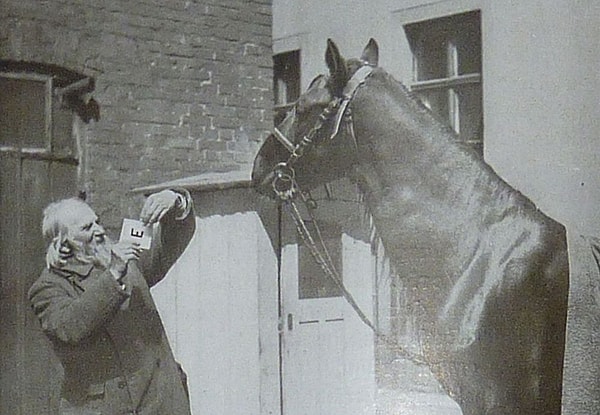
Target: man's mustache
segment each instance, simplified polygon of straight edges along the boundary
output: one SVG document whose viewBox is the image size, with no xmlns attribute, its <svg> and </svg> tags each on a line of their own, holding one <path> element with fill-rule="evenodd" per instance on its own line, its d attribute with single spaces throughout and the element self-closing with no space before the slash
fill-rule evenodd
<svg viewBox="0 0 600 415">
<path fill-rule="evenodd" d="M 101 238 L 92 238 L 92 240 L 87 242 L 71 242 L 71 256 L 75 258 L 78 261 L 84 263 L 92 263 L 106 268 L 109 266 L 111 257 L 111 249 L 114 243 L 106 234 Z"/>
</svg>

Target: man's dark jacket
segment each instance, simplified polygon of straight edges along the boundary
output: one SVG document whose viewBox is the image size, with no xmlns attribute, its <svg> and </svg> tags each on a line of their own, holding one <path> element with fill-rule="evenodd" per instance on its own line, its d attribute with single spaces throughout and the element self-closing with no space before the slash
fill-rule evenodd
<svg viewBox="0 0 600 415">
<path fill-rule="evenodd" d="M 138 261 L 131 261 L 123 280 L 124 290 L 107 269 L 103 270 L 88 264 L 69 263 L 60 269 L 45 269 L 29 291 L 29 298 L 44 331 L 50 339 L 63 366 L 65 374 L 62 390 L 61 415 L 100 414 L 184 415 L 190 413 L 189 402 L 180 371 L 171 351 L 160 317 L 148 288 L 161 280 L 188 244 L 195 230 L 195 216 L 190 212 L 184 219 L 175 220 L 176 212 L 168 212 L 156 229 L 151 250 Z"/>
</svg>

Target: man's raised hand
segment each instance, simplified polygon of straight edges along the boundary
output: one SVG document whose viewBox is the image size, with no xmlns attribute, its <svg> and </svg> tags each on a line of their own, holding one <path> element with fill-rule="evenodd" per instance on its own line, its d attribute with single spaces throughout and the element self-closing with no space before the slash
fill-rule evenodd
<svg viewBox="0 0 600 415">
<path fill-rule="evenodd" d="M 163 191 L 150 195 L 146 200 L 140 215 L 140 220 L 146 225 L 152 225 L 160 221 L 164 216 L 168 212 L 176 205 L 179 198 L 178 194 L 171 190 L 163 190 Z"/>
</svg>

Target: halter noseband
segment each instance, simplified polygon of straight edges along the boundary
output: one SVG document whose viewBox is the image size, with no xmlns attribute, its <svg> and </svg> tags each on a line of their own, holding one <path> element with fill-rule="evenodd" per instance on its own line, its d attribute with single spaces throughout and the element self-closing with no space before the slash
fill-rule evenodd
<svg viewBox="0 0 600 415">
<path fill-rule="evenodd" d="M 304 155 L 307 150 L 315 144 L 315 138 L 325 123 L 335 114 L 335 119 L 332 131 L 329 137 L 329 141 L 333 140 L 339 133 L 342 121 L 345 120 L 352 127 L 352 122 L 351 115 L 348 111 L 348 107 L 357 90 L 367 79 L 371 74 L 373 70 L 373 66 L 367 65 L 358 69 L 347 83 L 344 89 L 342 98 L 334 98 L 321 113 L 313 126 L 306 135 L 304 135 L 298 144 L 293 144 L 278 128 L 274 128 L 273 133 L 274 137 L 291 153 L 287 161 L 279 163 L 273 168 L 274 176 L 272 184 L 273 189 L 280 200 L 288 200 L 294 197 L 298 190 L 295 178 L 295 173 L 293 166 L 298 159 Z M 350 128 L 351 133 L 354 130 Z"/>
</svg>

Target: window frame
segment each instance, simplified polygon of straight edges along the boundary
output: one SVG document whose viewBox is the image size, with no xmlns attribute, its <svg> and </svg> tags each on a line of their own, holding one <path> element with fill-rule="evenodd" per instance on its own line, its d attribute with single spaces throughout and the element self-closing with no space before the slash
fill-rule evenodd
<svg viewBox="0 0 600 415">
<path fill-rule="evenodd" d="M 482 6 L 482 0 L 443 0 L 438 2 L 422 4 L 422 0 L 410 0 L 404 7 L 391 11 L 392 17 L 403 29 L 407 43 L 408 53 L 412 60 L 407 85 L 412 92 L 419 93 L 436 90 L 457 88 L 476 84 L 480 86 L 480 96 L 481 126 L 472 125 L 475 128 L 479 127 L 480 133 L 477 139 L 472 139 L 468 137 L 460 137 L 462 142 L 477 149 L 478 153 L 483 156 L 484 152 L 483 148 L 485 143 L 484 130 L 485 115 L 484 110 L 485 102 L 483 76 L 484 41 L 483 26 L 484 14 Z M 425 24 L 463 14 L 477 12 L 479 16 L 479 25 L 481 46 L 480 55 L 481 63 L 480 72 L 464 74 L 455 73 L 444 78 L 421 80 L 417 80 L 417 57 L 413 50 L 408 27 L 415 27 L 419 24 Z M 456 125 L 460 128 L 459 111 L 453 111 L 452 116 L 449 110 L 444 119 L 456 131 Z M 456 98 L 448 101 L 448 107 L 459 105 Z M 445 72 L 449 74 L 447 67 Z"/>
<path fill-rule="evenodd" d="M 482 94 L 483 88 L 481 59 L 482 61 L 481 44 L 481 14 L 479 10 L 448 15 L 404 26 L 412 51 L 413 63 L 412 67 L 413 77 L 409 88 L 414 92 L 434 91 L 446 94 L 447 108 L 444 119 L 448 121 L 452 129 L 460 136 L 462 132 L 461 123 L 462 114 L 461 114 L 458 89 L 467 85 L 478 85 Z M 420 79 L 421 66 L 425 58 L 426 52 L 423 38 L 423 34 L 429 26 L 437 26 L 441 29 L 448 26 L 449 22 L 442 22 L 446 19 L 459 19 L 459 25 L 464 26 L 469 24 L 468 20 L 473 13 L 477 13 L 480 50 L 477 56 L 479 63 L 479 72 L 460 73 L 459 43 L 453 38 L 451 33 L 448 37 L 443 38 L 445 51 L 445 65 L 439 73 L 444 76 L 424 80 Z M 471 144 L 483 146 L 483 139 L 482 135 L 477 139 L 472 139 L 465 137 L 461 137 L 461 141 Z M 483 102 L 479 107 L 483 118 Z"/>
<path fill-rule="evenodd" d="M 483 85 L 482 79 L 481 24 L 481 11 L 471 11 L 471 12 L 455 14 L 414 24 L 404 27 L 413 53 L 413 80 L 410 86 L 410 90 L 418 93 L 430 91 L 439 94 L 447 100 L 441 116 L 446 120 L 462 141 L 473 146 L 483 148 L 483 131 L 476 133 L 483 121 L 483 102 L 477 103 L 473 100 L 471 105 L 476 105 L 479 111 L 481 119 L 478 123 L 477 119 L 469 120 L 479 125 L 471 125 L 471 131 L 476 131 L 475 135 L 464 136 L 465 129 L 463 124 L 465 115 L 462 111 L 461 106 L 460 89 L 469 85 L 474 85 L 478 87 L 478 94 L 482 101 Z M 425 38 L 429 26 L 442 30 L 446 30 L 452 25 L 457 24 L 460 30 L 462 26 L 473 28 L 472 16 L 476 12 L 479 49 L 470 57 L 475 57 L 479 63 L 477 72 L 460 73 L 461 59 L 459 55 L 459 47 L 465 45 L 472 49 L 470 44 L 460 44 L 461 38 L 456 39 L 453 32 L 445 33 L 439 37 L 443 52 L 444 59 L 439 62 L 428 63 L 439 66 L 432 66 L 430 72 L 438 75 L 432 79 L 421 80 L 422 69 L 428 64 L 425 57 L 428 51 Z M 455 23 L 446 19 L 456 19 Z M 436 33 L 435 28 L 431 33 Z"/>
<path fill-rule="evenodd" d="M 53 161 L 74 165 L 79 165 L 83 157 L 76 125 L 77 120 L 81 116 L 80 109 L 77 104 L 87 104 L 82 97 L 86 94 L 91 94 L 95 86 L 93 78 L 87 76 L 50 65 L 27 62 L 20 62 L 0 60 L 0 78 L 44 83 L 43 102 L 43 130 L 41 134 L 43 143 L 30 144 L 21 142 L 0 143 L 0 152 L 11 154 L 23 158 Z M 63 118 L 68 115 L 70 119 Z"/>
</svg>

